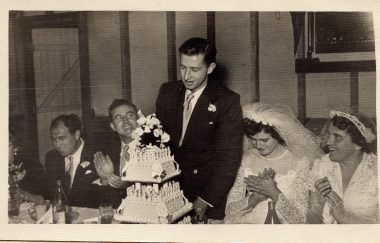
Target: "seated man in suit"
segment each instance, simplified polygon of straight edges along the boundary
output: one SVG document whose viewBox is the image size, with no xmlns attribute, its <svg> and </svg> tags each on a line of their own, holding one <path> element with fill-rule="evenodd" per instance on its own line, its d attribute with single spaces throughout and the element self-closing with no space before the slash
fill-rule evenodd
<svg viewBox="0 0 380 243">
<path fill-rule="evenodd" d="M 137 141 L 131 137 L 132 133 L 137 127 L 137 108 L 134 104 L 123 99 L 115 99 L 109 107 L 109 111 L 110 125 L 111 129 L 117 133 L 117 138 L 113 139 L 107 147 L 101 152 L 97 152 L 94 156 L 96 169 L 101 179 L 101 184 L 105 186 L 102 193 L 105 201 L 112 202 L 114 207 L 118 207 L 120 204 L 122 199 L 126 194 L 127 183 L 121 180 L 121 174 L 122 170 L 129 159 L 129 152 L 136 147 Z"/>
<path fill-rule="evenodd" d="M 99 178 L 96 172 L 93 161 L 93 152 L 81 137 L 81 122 L 79 117 L 74 114 L 69 115 L 60 115 L 52 121 L 50 126 L 51 138 L 55 148 L 46 154 L 46 171 L 48 194 L 50 200 L 54 199 L 56 187 L 56 181 L 61 180 L 70 205 L 81 207 L 98 207 L 99 203 L 94 199 L 96 194 L 92 182 Z"/>
</svg>

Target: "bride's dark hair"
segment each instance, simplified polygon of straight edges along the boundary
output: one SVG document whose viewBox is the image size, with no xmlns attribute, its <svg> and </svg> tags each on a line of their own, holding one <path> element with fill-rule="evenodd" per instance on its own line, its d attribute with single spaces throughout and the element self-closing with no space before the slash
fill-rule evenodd
<svg viewBox="0 0 380 243">
<path fill-rule="evenodd" d="M 262 131 L 271 135 L 271 137 L 275 139 L 282 145 L 286 146 L 286 144 L 285 142 L 278 133 L 272 126 L 268 125 L 266 125 L 261 122 L 258 123 L 253 120 L 248 118 L 244 118 L 243 121 L 243 126 L 245 135 L 249 138 Z"/>
</svg>

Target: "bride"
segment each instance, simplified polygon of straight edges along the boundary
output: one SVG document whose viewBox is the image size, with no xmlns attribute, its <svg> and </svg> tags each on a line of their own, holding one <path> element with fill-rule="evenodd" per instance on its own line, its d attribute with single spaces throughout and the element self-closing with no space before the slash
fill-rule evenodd
<svg viewBox="0 0 380 243">
<path fill-rule="evenodd" d="M 298 121 L 289 107 L 283 104 L 272 105 L 260 103 L 256 103 L 243 107 L 243 123 L 247 148 L 250 144 L 252 148 L 244 152 L 241 166 L 234 184 L 229 193 L 227 201 L 225 223 L 248 223 L 261 224 L 265 221 L 268 211 L 268 202 L 272 201 L 275 205 L 277 214 L 281 223 L 305 223 L 308 201 L 308 192 L 304 187 L 308 181 L 308 176 L 311 166 L 311 162 L 322 155 L 315 136 Z"/>
</svg>

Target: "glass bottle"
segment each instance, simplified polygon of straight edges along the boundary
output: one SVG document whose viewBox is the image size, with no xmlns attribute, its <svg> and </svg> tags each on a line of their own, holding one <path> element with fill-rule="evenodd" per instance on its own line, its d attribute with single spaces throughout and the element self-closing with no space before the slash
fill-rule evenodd
<svg viewBox="0 0 380 243">
<path fill-rule="evenodd" d="M 268 203 L 268 213 L 265 221 L 264 224 L 280 224 L 280 221 L 276 212 L 275 208 L 275 204 L 271 201 L 269 202 Z"/>
<path fill-rule="evenodd" d="M 53 221 L 54 224 L 65 224 L 70 223 L 69 214 L 69 207 L 67 198 L 63 189 L 61 180 L 57 180 L 57 183 L 55 195 L 52 205 Z"/>
</svg>

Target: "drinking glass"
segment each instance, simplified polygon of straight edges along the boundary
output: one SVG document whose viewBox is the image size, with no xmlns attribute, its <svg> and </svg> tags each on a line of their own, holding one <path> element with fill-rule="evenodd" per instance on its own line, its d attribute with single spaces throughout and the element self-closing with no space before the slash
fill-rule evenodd
<svg viewBox="0 0 380 243">
<path fill-rule="evenodd" d="M 100 223 L 103 224 L 111 224 L 113 219 L 114 211 L 112 205 L 112 203 L 101 203 L 99 206 L 100 219 Z"/>
</svg>

